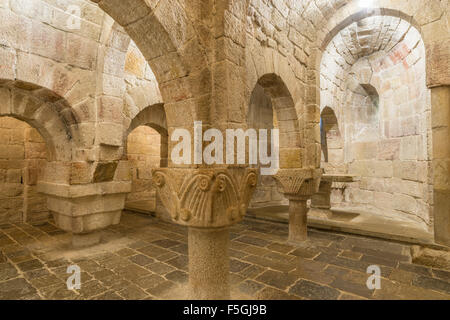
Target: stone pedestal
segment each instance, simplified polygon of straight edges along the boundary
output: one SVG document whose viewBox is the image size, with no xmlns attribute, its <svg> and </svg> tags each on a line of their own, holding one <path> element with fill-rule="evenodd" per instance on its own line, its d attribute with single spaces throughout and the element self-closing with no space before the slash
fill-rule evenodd
<svg viewBox="0 0 450 320">
<path fill-rule="evenodd" d="M 100 242 L 100 235 L 99 231 L 120 222 L 121 214 L 124 207 L 126 195 L 131 191 L 131 182 L 113 182 L 97 183 L 85 185 L 64 185 L 45 182 L 38 183 L 38 191 L 47 196 L 47 205 L 50 212 L 53 215 L 56 225 L 63 230 L 73 234 L 73 238 L 72 243 L 74 247 L 83 247 L 96 244 Z"/>
<path fill-rule="evenodd" d="M 274 176 L 278 183 L 280 190 L 289 201 L 289 242 L 299 243 L 307 240 L 307 215 L 308 213 L 307 202 L 312 196 L 314 194 L 318 192 L 322 171 L 323 170 L 307 169 L 280 169 L 278 173 Z"/>
<path fill-rule="evenodd" d="M 207 299 L 222 300 L 226 300 L 230 298 L 229 271 L 229 256 L 228 252 L 229 246 L 229 230 L 226 226 L 225 228 L 213 229 L 189 228 L 189 236 L 188 240 L 189 250 L 189 295 L 190 299 L 199 300 Z"/>
<path fill-rule="evenodd" d="M 331 208 L 331 197 L 332 185 L 332 181 L 328 181 L 322 180 L 320 184 L 318 193 L 312 196 L 311 203 L 311 208 L 315 208 L 319 209 L 330 210 Z"/>
<path fill-rule="evenodd" d="M 289 200 L 289 242 L 294 242 L 292 243 L 301 242 L 307 240 L 307 215 L 308 211 L 307 204 L 307 199 L 302 200 Z"/>
<path fill-rule="evenodd" d="M 329 218 L 331 218 L 333 214 L 331 210 L 331 195 L 333 183 L 340 183 L 342 184 L 354 182 L 359 180 L 358 176 L 343 174 L 324 174 L 321 179 L 318 192 L 312 196 L 311 203 L 311 209 L 319 209 Z"/>
<path fill-rule="evenodd" d="M 189 294 L 191 299 L 230 299 L 228 246 L 229 242 L 229 234 L 228 227 L 241 221 L 244 217 L 257 183 L 257 169 L 236 168 L 216 169 L 189 169 L 163 168 L 153 170 L 153 183 L 161 200 L 174 222 L 189 227 Z"/>
</svg>

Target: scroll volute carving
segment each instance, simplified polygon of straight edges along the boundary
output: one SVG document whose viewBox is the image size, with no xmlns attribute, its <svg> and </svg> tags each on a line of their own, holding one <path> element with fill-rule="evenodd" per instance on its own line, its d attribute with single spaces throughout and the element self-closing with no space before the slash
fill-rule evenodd
<svg viewBox="0 0 450 320">
<path fill-rule="evenodd" d="M 277 182 L 281 192 L 289 199 L 309 199 L 313 195 L 318 192 L 321 178 L 322 176 L 322 169 L 280 169 L 274 177 Z"/>
<path fill-rule="evenodd" d="M 257 171 L 253 169 L 238 168 L 232 169 L 185 169 L 164 168 L 153 170 L 153 183 L 163 204 L 171 215 L 172 219 L 179 224 L 197 227 L 218 227 L 231 225 L 242 220 L 248 207 L 252 195 L 257 185 Z"/>
</svg>

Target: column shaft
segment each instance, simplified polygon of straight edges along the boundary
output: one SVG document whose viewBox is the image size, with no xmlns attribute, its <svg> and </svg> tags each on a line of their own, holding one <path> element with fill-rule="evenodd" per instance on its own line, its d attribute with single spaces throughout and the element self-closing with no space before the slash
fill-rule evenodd
<svg viewBox="0 0 450 320">
<path fill-rule="evenodd" d="M 190 227 L 188 239 L 189 247 L 189 298 L 195 300 L 225 300 L 230 299 L 229 268 L 229 227 L 214 229 L 202 229 Z"/>
<path fill-rule="evenodd" d="M 307 214 L 308 210 L 307 205 L 307 200 L 289 200 L 289 241 L 294 242 L 302 242 L 307 240 Z"/>
</svg>

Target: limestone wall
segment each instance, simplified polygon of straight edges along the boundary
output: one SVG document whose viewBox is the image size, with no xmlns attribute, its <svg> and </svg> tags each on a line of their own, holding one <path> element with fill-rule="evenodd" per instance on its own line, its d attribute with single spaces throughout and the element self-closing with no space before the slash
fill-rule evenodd
<svg viewBox="0 0 450 320">
<path fill-rule="evenodd" d="M 248 122 L 248 127 L 257 131 L 260 129 L 265 129 L 270 130 L 274 128 L 278 128 L 278 122 L 270 98 L 265 94 L 264 89 L 258 85 L 255 88 L 251 98 L 251 104 L 249 109 Z M 279 192 L 277 184 L 275 180 L 272 176 L 260 176 L 257 187 L 253 196 L 250 207 L 262 207 L 275 206 L 287 204 L 287 201 L 281 193 Z M 267 148 L 271 148 L 270 143 Z M 261 168 L 261 165 L 256 166 Z"/>
<path fill-rule="evenodd" d="M 32 128 L 24 122 L 8 117 L 0 117 L 0 222 L 22 222 L 27 221 L 33 223 L 40 221 L 48 217 L 48 212 L 46 202 L 46 198 L 42 195 L 37 193 L 36 186 L 37 180 L 40 173 L 46 160 L 46 147 L 42 137 L 39 134 L 36 129 Z"/>
<path fill-rule="evenodd" d="M 139 209 L 151 212 L 155 212 L 156 208 L 156 192 L 152 185 L 151 169 L 160 167 L 160 160 L 161 138 L 160 134 L 153 129 L 147 126 L 141 126 L 129 133 L 127 147 L 129 160 L 132 172 L 132 192 L 127 195 L 126 207 L 132 209 Z"/>
<path fill-rule="evenodd" d="M 406 218 L 413 219 L 427 227 L 432 226 L 432 186 L 430 165 L 432 145 L 431 140 L 430 93 L 426 86 L 425 69 L 425 48 L 419 32 L 403 20 L 396 18 L 385 19 L 380 17 L 366 19 L 358 24 L 353 24 L 338 34 L 329 47 L 322 63 L 323 68 L 321 85 L 322 107 L 332 107 L 336 114 L 340 133 L 344 144 L 344 159 L 339 159 L 345 166 L 346 172 L 360 177 L 360 181 L 335 190 L 333 200 L 335 205 L 354 206 L 388 216 L 401 219 Z M 372 36 L 365 40 L 366 48 L 362 39 L 373 26 L 379 26 L 382 35 L 385 27 L 385 36 Z M 323 163 L 328 172 L 338 172 L 335 166 Z M 356 35 L 361 34 L 358 38 L 352 38 L 352 33 Z M 379 44 L 373 45 L 375 39 Z"/>
</svg>

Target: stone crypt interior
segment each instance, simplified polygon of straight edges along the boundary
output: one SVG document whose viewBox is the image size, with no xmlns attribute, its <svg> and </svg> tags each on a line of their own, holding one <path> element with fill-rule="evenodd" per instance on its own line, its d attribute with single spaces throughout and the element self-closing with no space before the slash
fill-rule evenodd
<svg viewBox="0 0 450 320">
<path fill-rule="evenodd" d="M 105 299 L 256 299 L 271 300 L 450 299 L 450 0 L 69 0 L 0 0 L 0 299 Z M 170 157 L 177 140 L 171 137 L 178 128 L 194 133 L 194 121 L 203 121 L 203 133 L 212 128 L 224 133 L 228 129 L 279 129 L 279 171 L 273 176 L 260 174 L 266 163 L 246 164 L 176 164 Z M 367 267 L 375 265 L 381 268 L 381 289 L 367 288 Z M 81 289 L 67 289 L 68 266 L 81 267 Z"/>
</svg>

